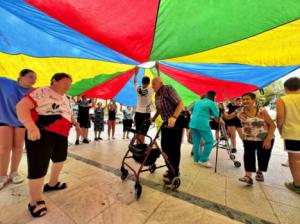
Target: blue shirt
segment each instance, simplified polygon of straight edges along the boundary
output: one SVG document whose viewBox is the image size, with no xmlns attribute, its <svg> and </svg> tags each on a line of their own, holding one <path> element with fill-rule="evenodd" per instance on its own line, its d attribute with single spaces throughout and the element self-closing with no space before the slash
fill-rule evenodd
<svg viewBox="0 0 300 224">
<path fill-rule="evenodd" d="M 30 88 L 26 89 L 20 86 L 16 81 L 2 77 L 0 77 L 0 123 L 5 124 L 9 126 L 16 127 L 24 125 L 18 120 L 16 113 L 16 104 L 21 100 L 23 96 L 29 92 Z"/>
<path fill-rule="evenodd" d="M 192 115 L 189 127 L 192 128 L 202 130 L 209 130 L 211 129 L 209 123 L 210 118 L 211 116 L 216 117 L 219 115 L 219 111 L 216 103 L 213 101 L 207 98 L 206 98 L 196 102 L 190 109 L 192 111 Z"/>
</svg>

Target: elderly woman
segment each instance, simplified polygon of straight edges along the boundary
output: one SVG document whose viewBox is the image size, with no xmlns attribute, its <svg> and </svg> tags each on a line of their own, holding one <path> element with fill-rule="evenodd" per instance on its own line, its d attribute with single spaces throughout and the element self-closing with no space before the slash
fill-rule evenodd
<svg viewBox="0 0 300 224">
<path fill-rule="evenodd" d="M 285 149 L 288 153 L 289 163 L 290 170 L 293 177 L 293 182 L 286 182 L 285 185 L 287 188 L 299 194 L 300 194 L 300 131 L 300 79 L 295 77 L 287 80 L 284 84 L 286 95 L 280 98 L 277 103 L 277 115 L 276 119 L 278 128 L 281 135 L 284 140 Z"/>
<path fill-rule="evenodd" d="M 243 107 L 228 115 L 224 115 L 225 119 L 230 119 L 237 116 L 240 120 L 242 125 L 244 150 L 244 158 L 245 176 L 239 179 L 239 180 L 248 184 L 249 186 L 253 184 L 252 176 L 252 172 L 256 172 L 256 181 L 264 181 L 263 172 L 267 171 L 268 166 L 274 141 L 274 132 L 276 128 L 274 123 L 267 112 L 264 108 L 258 108 L 256 101 L 256 95 L 253 93 L 247 93 L 242 96 Z M 256 154 L 257 152 L 258 168 L 256 170 Z"/>
<path fill-rule="evenodd" d="M 104 106 L 103 107 L 101 102 L 98 102 L 97 105 L 94 110 L 94 127 L 95 137 L 95 141 L 102 140 L 101 136 L 101 132 L 105 131 L 104 130 L 104 111 L 107 105 Z"/>
<path fill-rule="evenodd" d="M 21 122 L 18 119 L 16 113 L 16 105 L 19 101 L 31 88 L 35 84 L 36 80 L 36 74 L 31 70 L 27 69 L 23 69 L 19 75 L 18 81 L 11 80 L 0 76 L 0 190 L 7 184 L 11 181 L 12 183 L 17 184 L 23 182 L 24 178 L 18 174 L 18 168 L 20 161 L 22 157 L 25 135 L 25 129 Z M 8 176 L 8 169 L 10 163 L 10 173 Z"/>
<path fill-rule="evenodd" d="M 43 192 L 63 189 L 67 187 L 66 183 L 61 183 L 58 181 L 59 175 L 67 156 L 67 152 L 68 142 L 67 138 L 71 127 L 71 121 L 75 123 L 68 100 L 65 94 L 70 87 L 72 80 L 69 74 L 61 73 L 57 73 L 52 78 L 50 87 L 37 88 L 26 95 L 17 105 L 17 114 L 19 119 L 27 129 L 26 138 L 25 140 L 28 165 L 28 171 L 29 187 L 30 201 L 28 205 L 28 209 L 33 217 L 39 217 L 46 214 L 47 210 L 43 196 Z M 49 182 L 43 186 L 46 173 L 51 159 L 53 163 Z"/>
</svg>

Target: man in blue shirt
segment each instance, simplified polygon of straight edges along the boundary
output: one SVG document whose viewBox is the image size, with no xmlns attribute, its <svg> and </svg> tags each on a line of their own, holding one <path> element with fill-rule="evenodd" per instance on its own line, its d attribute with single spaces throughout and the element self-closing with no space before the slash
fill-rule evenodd
<svg viewBox="0 0 300 224">
<path fill-rule="evenodd" d="M 206 98 L 200 100 L 195 103 L 190 109 L 192 112 L 192 116 L 189 127 L 191 128 L 192 134 L 193 144 L 194 158 L 194 162 L 206 167 L 210 168 L 213 166 L 209 162 L 209 157 L 213 148 L 214 140 L 209 123 L 211 116 L 216 117 L 220 114 L 216 103 L 214 102 L 216 94 L 213 90 L 206 93 Z M 200 153 L 200 144 L 203 137 L 204 143 L 204 149 L 202 153 Z"/>
</svg>

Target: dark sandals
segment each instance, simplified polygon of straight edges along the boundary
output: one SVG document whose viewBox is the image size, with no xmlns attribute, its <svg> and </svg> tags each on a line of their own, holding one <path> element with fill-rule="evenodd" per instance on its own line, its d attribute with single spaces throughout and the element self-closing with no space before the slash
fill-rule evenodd
<svg viewBox="0 0 300 224">
<path fill-rule="evenodd" d="M 38 202 L 37 200 L 36 205 L 30 205 L 30 202 L 28 205 L 28 209 L 33 217 L 41 217 L 45 215 L 46 215 L 47 211 L 47 207 L 45 207 L 41 208 L 36 211 L 34 211 L 38 204 L 39 205 L 43 205 L 41 204 L 45 205 L 45 201 L 43 200 L 39 201 Z"/>
<path fill-rule="evenodd" d="M 243 176 L 245 177 L 239 178 L 239 181 L 243 182 L 249 185 L 253 185 L 253 179 L 252 178 L 248 176 Z"/>
<path fill-rule="evenodd" d="M 65 183 L 56 182 L 58 183 L 54 186 L 51 186 L 47 184 L 44 185 L 43 191 L 46 192 L 59 190 L 63 190 L 63 189 L 67 188 L 67 184 Z"/>
</svg>

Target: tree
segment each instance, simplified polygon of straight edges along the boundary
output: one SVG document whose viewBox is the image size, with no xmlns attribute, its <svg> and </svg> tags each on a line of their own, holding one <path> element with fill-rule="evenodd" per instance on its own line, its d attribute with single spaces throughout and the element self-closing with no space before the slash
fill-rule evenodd
<svg viewBox="0 0 300 224">
<path fill-rule="evenodd" d="M 282 81 L 278 80 L 279 81 L 276 81 L 271 84 L 263 89 L 263 91 L 257 91 L 257 98 L 259 105 L 265 106 L 269 106 L 271 110 L 272 109 L 275 109 L 276 105 L 276 102 L 279 97 L 284 95 L 284 90 Z"/>
</svg>

